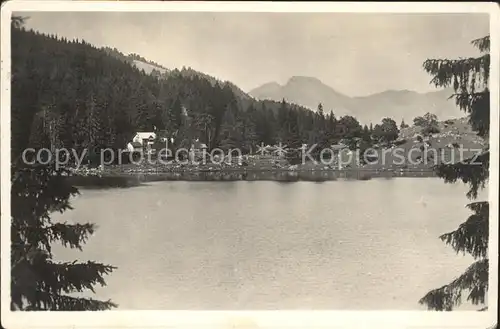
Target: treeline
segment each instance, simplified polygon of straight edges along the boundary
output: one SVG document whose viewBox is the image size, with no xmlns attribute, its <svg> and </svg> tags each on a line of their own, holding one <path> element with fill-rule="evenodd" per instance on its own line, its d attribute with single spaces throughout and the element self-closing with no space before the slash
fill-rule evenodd
<svg viewBox="0 0 500 329">
<path fill-rule="evenodd" d="M 281 142 L 291 147 L 299 147 L 303 144 L 317 144 L 327 146 L 343 140 L 371 143 L 397 138 L 398 128 L 395 122 L 388 118 L 374 127 L 361 126 L 355 117 L 347 116 L 337 118 L 332 111 L 326 112 L 319 103 L 317 112 L 286 102 L 258 101 L 234 91 L 234 86 L 205 78 L 190 71 L 175 70 L 161 76 L 149 75 L 132 66 L 126 58 L 119 58 L 121 53 L 112 48 L 99 49 L 82 40 L 68 40 L 13 27 L 12 34 L 12 150 L 14 158 L 27 147 L 61 147 L 77 149 L 101 147 L 122 149 L 138 131 L 157 131 L 161 137 L 175 137 L 175 147 L 188 146 L 197 138 L 206 143 L 209 148 L 240 148 L 247 151 L 259 143 L 270 144 Z"/>
</svg>

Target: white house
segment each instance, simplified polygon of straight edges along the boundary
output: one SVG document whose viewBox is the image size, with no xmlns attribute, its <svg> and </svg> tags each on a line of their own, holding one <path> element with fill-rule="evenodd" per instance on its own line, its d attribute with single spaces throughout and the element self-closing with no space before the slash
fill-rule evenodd
<svg viewBox="0 0 500 329">
<path fill-rule="evenodd" d="M 132 141 L 128 142 L 126 147 L 128 151 L 132 152 L 133 151 L 138 151 L 143 149 L 146 147 L 151 146 L 154 142 L 156 138 L 156 133 L 154 132 L 137 132 L 135 136 L 133 137 Z"/>
<path fill-rule="evenodd" d="M 133 139 L 132 138 L 132 142 L 140 143 L 141 145 L 145 145 L 145 143 L 152 143 L 156 138 L 156 133 L 154 132 L 137 132 Z"/>
<path fill-rule="evenodd" d="M 156 132 L 137 132 L 133 139 L 128 143 L 126 147 L 128 151 L 137 151 L 146 148 L 146 149 L 152 147 L 156 140 L 157 136 Z M 168 138 L 163 137 L 159 141 L 163 143 L 167 142 L 174 144 L 174 137 Z"/>
</svg>

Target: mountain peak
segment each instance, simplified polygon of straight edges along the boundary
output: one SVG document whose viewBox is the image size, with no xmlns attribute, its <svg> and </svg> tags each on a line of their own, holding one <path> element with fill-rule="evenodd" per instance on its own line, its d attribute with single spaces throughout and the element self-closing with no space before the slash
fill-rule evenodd
<svg viewBox="0 0 500 329">
<path fill-rule="evenodd" d="M 308 83 L 323 84 L 323 82 L 318 79 L 314 77 L 304 76 L 293 76 L 288 80 L 287 84 L 298 83 Z"/>
<path fill-rule="evenodd" d="M 281 85 L 278 83 L 274 81 L 266 83 L 261 86 L 260 87 L 260 88 L 264 87 L 271 88 L 281 88 Z"/>
<path fill-rule="evenodd" d="M 443 90 L 427 93 L 420 93 L 409 90 L 389 90 L 366 96 L 350 97 L 338 92 L 315 77 L 301 76 L 292 76 L 285 85 L 281 86 L 274 82 L 268 83 L 249 92 L 249 94 L 257 99 L 268 99 L 276 101 L 285 100 L 308 108 L 314 111 L 320 102 L 328 113 L 331 109 L 336 116 L 351 115 L 357 118 L 361 123 L 379 123 L 382 118 L 390 117 L 399 122 L 404 118 L 413 118 L 429 112 L 436 114 L 441 119 L 453 118 L 462 114 L 453 101 L 448 101 L 449 91 Z"/>
</svg>

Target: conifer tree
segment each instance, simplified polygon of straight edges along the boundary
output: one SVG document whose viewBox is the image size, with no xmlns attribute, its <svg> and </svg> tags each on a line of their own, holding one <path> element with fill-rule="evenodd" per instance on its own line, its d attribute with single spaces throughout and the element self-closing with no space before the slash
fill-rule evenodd
<svg viewBox="0 0 500 329">
<path fill-rule="evenodd" d="M 219 147 L 228 152 L 229 150 L 239 148 L 241 144 L 242 136 L 242 127 L 241 123 L 237 118 L 238 114 L 233 110 L 231 109 L 225 112 L 223 123 L 224 123 L 221 129 L 221 141 Z"/>
<path fill-rule="evenodd" d="M 321 116 L 319 117 L 324 117 L 324 112 L 322 103 L 319 103 L 317 109 L 317 113 Z"/>
<path fill-rule="evenodd" d="M 371 134 L 367 125 L 364 125 L 363 129 L 362 138 L 364 141 L 368 143 L 371 142 Z"/>
<path fill-rule="evenodd" d="M 112 272 L 115 267 L 91 261 L 85 262 L 58 262 L 53 259 L 51 244 L 58 242 L 66 247 L 81 249 L 90 235 L 95 231 L 94 224 L 71 224 L 51 221 L 51 214 L 56 211 L 62 213 L 70 208 L 70 198 L 79 191 L 68 183 L 67 177 L 69 173 L 65 169 L 57 168 L 54 163 L 43 165 L 31 165 L 24 162 L 20 156 L 22 151 L 28 142 L 12 139 L 11 187 L 11 310 L 68 310 L 84 311 L 105 310 L 118 306 L 110 301 L 101 301 L 90 298 L 77 297 L 73 294 L 89 290 L 94 291 L 95 284 L 106 285 L 103 276 Z M 12 129 L 17 132 L 26 123 L 14 118 L 11 123 Z M 15 17 L 12 22 L 13 29 L 20 28 L 21 21 Z M 12 87 L 19 83 L 23 83 L 23 79 L 15 79 Z M 19 99 L 13 97 L 13 108 Z M 39 90 L 32 90 L 34 94 Z"/>
<path fill-rule="evenodd" d="M 242 131 L 243 139 L 243 143 L 242 147 L 244 152 L 250 152 L 254 148 L 257 143 L 257 137 L 256 128 L 257 124 L 256 122 L 257 112 L 253 105 L 250 105 L 244 115 L 242 119 L 243 122 L 242 126 L 243 132 Z"/>
<path fill-rule="evenodd" d="M 171 128 L 174 132 L 175 131 L 179 129 L 182 123 L 183 116 L 182 111 L 182 105 L 179 99 L 180 98 L 176 98 L 172 105 L 171 116 L 172 116 L 170 121 L 172 126 Z"/>
<path fill-rule="evenodd" d="M 490 58 L 489 52 L 490 38 L 486 37 L 472 41 L 472 45 L 479 49 L 481 56 L 476 58 L 457 59 L 453 60 L 443 59 L 431 59 L 424 62 L 423 66 L 426 72 L 433 76 L 431 83 L 438 87 L 447 87 L 452 86 L 455 91 L 453 96 L 458 106 L 468 114 L 469 122 L 478 135 L 485 139 L 485 147 L 482 154 L 476 159 L 469 159 L 453 164 L 444 164 L 437 166 L 437 174 L 448 183 L 454 183 L 460 180 L 469 186 L 467 197 L 473 200 L 477 199 L 479 190 L 484 188 L 489 176 L 489 149 L 488 140 L 489 136 L 490 96 L 488 87 Z M 489 203 L 484 201 L 475 201 L 466 206 L 472 211 L 472 215 L 454 231 L 442 235 L 440 239 L 450 246 L 458 253 L 470 253 L 476 261 L 466 269 L 464 273 L 449 283 L 427 293 L 419 302 L 431 309 L 445 311 L 451 311 L 463 302 L 463 295 L 475 305 L 484 304 L 488 288 L 488 269 Z"/>
<path fill-rule="evenodd" d="M 25 22 L 27 18 L 27 17 L 16 16 L 12 16 L 11 20 L 11 24 L 12 28 L 16 28 L 18 29 L 23 27 Z"/>
</svg>

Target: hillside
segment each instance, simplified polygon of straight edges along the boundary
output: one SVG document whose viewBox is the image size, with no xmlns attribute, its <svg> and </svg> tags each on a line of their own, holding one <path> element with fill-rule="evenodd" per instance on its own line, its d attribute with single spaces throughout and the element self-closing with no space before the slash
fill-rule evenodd
<svg viewBox="0 0 500 329">
<path fill-rule="evenodd" d="M 408 164 L 408 168 L 429 168 L 434 165 L 443 161 L 452 162 L 458 162 L 464 159 L 472 157 L 478 153 L 485 145 L 485 141 L 476 134 L 472 129 L 467 118 L 459 118 L 439 122 L 438 127 L 440 132 L 424 138 L 421 127 L 412 126 L 401 130 L 398 139 L 402 144 L 395 147 L 384 158 L 385 164 L 379 163 L 372 165 L 367 165 L 365 169 L 383 168 L 390 169 L 402 168 L 402 165 L 396 165 L 398 162 L 394 152 L 397 147 L 399 153 L 405 156 L 407 162 L 410 158 L 412 164 Z M 428 149 L 426 154 L 421 149 L 427 144 Z M 423 160 L 426 155 L 428 160 Z M 423 163 L 418 163 L 420 158 Z M 459 152 L 463 152 L 462 157 Z"/>
<path fill-rule="evenodd" d="M 309 77 L 293 76 L 286 84 L 282 86 L 275 82 L 267 83 L 250 91 L 249 94 L 257 99 L 269 99 L 277 101 L 282 99 L 316 110 L 319 103 L 321 102 L 326 113 L 332 110 L 337 116 L 350 115 L 355 117 L 363 124 L 378 123 L 383 117 L 389 117 L 399 122 L 403 119 L 407 122 L 411 122 L 414 117 L 423 115 L 428 112 L 433 113 L 443 120 L 460 117 L 462 114 L 452 101 L 448 99 L 451 94 L 451 90 L 440 90 L 435 92 L 421 93 L 405 90 L 391 90 L 363 97 L 351 97 L 338 92 L 318 79 Z"/>
<path fill-rule="evenodd" d="M 172 74 L 175 72 L 180 74 L 185 77 L 194 77 L 194 76 L 205 79 L 213 85 L 217 83 L 222 86 L 226 85 L 231 88 L 234 94 L 240 99 L 247 100 L 251 99 L 251 97 L 230 81 L 226 81 L 220 80 L 214 77 L 201 72 L 195 70 L 190 67 L 184 67 L 180 70 L 176 69 L 177 70 L 170 71 L 166 74 Z"/>
<path fill-rule="evenodd" d="M 151 131 L 156 129 L 164 134 L 176 136 L 180 148 L 197 137 L 212 147 L 238 147 L 245 150 L 259 143 L 272 144 L 279 140 L 298 142 L 321 138 L 317 117 L 312 111 L 289 103 L 254 100 L 235 86 L 191 69 L 169 70 L 137 55 L 125 55 L 116 49 L 98 48 L 83 40 L 70 40 L 23 29 L 13 28 L 12 33 L 12 86 L 11 91 L 12 107 L 12 150 L 16 153 L 28 147 L 63 147 L 81 150 L 87 147 L 101 147 L 124 148 L 137 131 Z"/>
<path fill-rule="evenodd" d="M 149 63 L 139 60 L 134 60 L 133 59 L 132 64 L 140 70 L 144 71 L 147 74 L 151 74 L 154 72 L 152 71 L 157 71 L 161 74 L 167 74 L 169 70 L 165 68 L 154 64 Z"/>
<path fill-rule="evenodd" d="M 204 79 L 210 82 L 213 87 L 216 83 L 222 86 L 228 85 L 237 97 L 243 107 L 247 107 L 250 103 L 251 97 L 234 84 L 229 81 L 223 81 L 211 76 L 195 70 L 190 67 L 184 67 L 180 69 L 176 68 L 167 68 L 164 66 L 148 60 L 141 56 L 134 54 L 125 55 L 116 49 L 112 49 L 108 47 L 104 47 L 103 49 L 110 55 L 135 67 L 146 74 L 164 78 L 173 75 L 180 75 L 184 77 L 196 77 Z"/>
<path fill-rule="evenodd" d="M 177 77 L 192 78 L 194 77 L 208 81 L 213 87 L 217 84 L 220 86 L 226 86 L 230 88 L 237 100 L 240 107 L 244 110 L 251 106 L 255 108 L 262 108 L 263 105 L 267 110 L 272 110 L 275 114 L 279 110 L 281 99 L 277 100 L 273 100 L 269 98 L 265 98 L 258 100 L 245 92 L 233 83 L 229 81 L 224 81 L 217 78 L 188 67 L 168 69 L 164 66 L 148 60 L 136 54 L 125 55 L 116 49 L 112 49 L 108 47 L 103 48 L 109 55 L 138 69 L 144 73 L 150 75 L 165 79 L 172 77 Z M 305 107 L 298 103 L 290 102 L 289 106 L 296 110 L 309 112 L 310 108 Z"/>
</svg>

